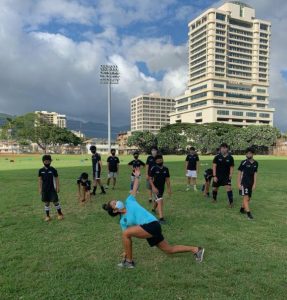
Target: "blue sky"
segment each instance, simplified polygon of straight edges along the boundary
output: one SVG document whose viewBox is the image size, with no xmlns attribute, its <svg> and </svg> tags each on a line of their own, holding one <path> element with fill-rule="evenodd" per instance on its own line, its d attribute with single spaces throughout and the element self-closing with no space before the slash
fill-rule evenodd
<svg viewBox="0 0 287 300">
<path fill-rule="evenodd" d="M 138 1 L 126 0 L 2 0 L 0 11 L 1 24 L 0 29 L 0 68 L 5 71 L 0 74 L 0 112 L 19 114 L 34 110 L 51 110 L 60 112 L 77 119 L 101 122 L 106 122 L 106 89 L 99 84 L 99 65 L 105 63 L 118 63 L 121 73 L 121 80 L 119 85 L 113 89 L 113 119 L 116 125 L 127 125 L 129 121 L 129 99 L 143 93 L 157 92 L 167 96 L 177 96 L 183 93 L 186 87 L 188 51 L 187 44 L 188 23 L 203 10 L 212 6 L 217 7 L 221 1 L 205 0 L 144 0 Z M 275 124 L 283 130 L 287 130 L 286 118 L 287 104 L 287 61 L 285 55 L 287 44 L 286 28 L 287 2 L 283 0 L 246 0 L 256 9 L 257 17 L 270 20 L 272 24 L 272 42 L 270 104 L 276 108 Z M 279 9 L 274 9 L 274 3 Z"/>
</svg>

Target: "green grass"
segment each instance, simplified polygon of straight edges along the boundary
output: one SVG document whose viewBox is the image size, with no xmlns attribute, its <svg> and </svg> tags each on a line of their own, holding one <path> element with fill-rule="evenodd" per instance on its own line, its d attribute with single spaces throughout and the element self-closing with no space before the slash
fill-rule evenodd
<svg viewBox="0 0 287 300">
<path fill-rule="evenodd" d="M 185 192 L 185 180 L 183 170 L 183 156 L 174 156 L 166 157 L 166 164 L 170 169 L 172 177 L 173 196 L 166 198 L 165 212 L 168 224 L 163 227 L 164 236 L 170 243 L 201 245 L 206 248 L 205 262 L 197 265 L 190 254 L 167 256 L 155 248 L 150 248 L 144 240 L 134 240 L 134 255 L 138 266 L 133 270 L 119 270 L 116 265 L 119 261 L 122 250 L 120 229 L 116 219 L 110 218 L 101 208 L 102 203 L 111 199 L 124 199 L 128 195 L 130 170 L 125 166 L 131 157 L 121 157 L 122 167 L 117 191 L 108 191 L 107 196 L 98 196 L 85 206 L 81 207 L 77 204 L 75 179 L 83 171 L 90 171 L 90 162 L 87 156 L 54 156 L 53 166 L 59 170 L 61 186 L 60 198 L 66 220 L 58 221 L 54 218 L 49 224 L 43 222 L 43 206 L 37 192 L 37 171 L 41 166 L 40 156 L 0 157 L 0 299 L 173 299 L 286 299 L 287 283 L 286 271 L 287 267 L 287 220 L 286 216 L 287 206 L 286 179 L 287 160 L 279 157 L 257 157 L 259 164 L 258 188 L 251 205 L 255 218 L 251 223 L 239 214 L 240 198 L 235 188 L 235 209 L 228 209 L 224 190 L 220 191 L 218 204 L 213 205 L 199 193 Z M 143 180 L 138 200 L 147 208 L 146 191 Z M 201 161 L 201 171 L 199 182 L 202 183 L 202 170 L 210 165 L 212 157 L 204 157 Z M 236 157 L 236 166 L 242 157 Z"/>
</svg>

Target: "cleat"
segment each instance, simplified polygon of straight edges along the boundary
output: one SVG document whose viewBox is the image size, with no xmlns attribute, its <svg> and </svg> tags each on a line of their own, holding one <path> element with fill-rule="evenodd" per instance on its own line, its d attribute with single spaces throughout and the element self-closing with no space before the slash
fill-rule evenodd
<svg viewBox="0 0 287 300">
<path fill-rule="evenodd" d="M 161 225 L 165 225 L 166 224 L 166 220 L 163 218 L 159 220 L 159 222 Z"/>
<path fill-rule="evenodd" d="M 128 262 L 126 259 L 124 260 L 120 263 L 119 262 L 118 267 L 122 268 L 131 269 L 135 268 L 135 264 L 132 260 L 132 262 Z"/>
<path fill-rule="evenodd" d="M 198 252 L 194 254 L 194 256 L 197 262 L 201 263 L 203 261 L 203 257 L 204 255 L 205 249 L 201 247 L 199 247 L 198 250 Z"/>
<path fill-rule="evenodd" d="M 240 209 L 240 213 L 243 214 L 245 214 L 246 213 L 244 208 L 242 206 Z"/>
<path fill-rule="evenodd" d="M 44 220 L 46 222 L 47 222 L 51 221 L 51 217 L 50 216 L 46 216 Z"/>
<path fill-rule="evenodd" d="M 249 220 L 253 220 L 254 218 L 251 213 L 248 213 L 247 216 L 248 221 Z"/>
<path fill-rule="evenodd" d="M 63 214 L 59 214 L 57 217 L 58 220 L 63 220 L 64 218 Z"/>
</svg>

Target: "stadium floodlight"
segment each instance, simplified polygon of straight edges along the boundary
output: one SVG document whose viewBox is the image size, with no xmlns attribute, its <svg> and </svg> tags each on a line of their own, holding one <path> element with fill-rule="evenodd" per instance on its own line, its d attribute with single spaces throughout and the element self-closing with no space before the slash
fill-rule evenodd
<svg viewBox="0 0 287 300">
<path fill-rule="evenodd" d="M 117 65 L 101 65 L 100 68 L 100 83 L 108 85 L 108 149 L 110 153 L 111 147 L 111 88 L 112 84 L 117 84 L 119 83 L 120 75 L 119 70 Z"/>
</svg>

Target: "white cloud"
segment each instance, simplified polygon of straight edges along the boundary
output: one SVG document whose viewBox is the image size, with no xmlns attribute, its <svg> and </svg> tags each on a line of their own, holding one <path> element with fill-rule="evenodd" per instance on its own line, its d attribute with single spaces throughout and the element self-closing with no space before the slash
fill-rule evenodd
<svg viewBox="0 0 287 300">
<path fill-rule="evenodd" d="M 187 77 L 187 64 L 188 52 L 187 45 L 175 45 L 169 37 L 149 38 L 141 38 L 134 36 L 119 36 L 118 27 L 123 27 L 136 22 L 145 22 L 148 28 L 152 19 L 163 20 L 168 17 L 168 22 L 172 22 L 169 9 L 175 5 L 176 0 L 153 1 L 149 0 L 142 1 L 124 0 L 115 2 L 115 0 L 100 1 L 92 7 L 87 0 L 70 1 L 66 0 L 26 0 L 2 0 L 0 12 L 0 111 L 11 113 L 22 113 L 38 109 L 58 111 L 79 118 L 102 122 L 106 122 L 106 106 L 107 88 L 99 84 L 99 64 L 110 62 L 118 64 L 121 72 L 120 84 L 113 89 L 114 122 L 119 125 L 129 124 L 129 104 L 130 98 L 142 93 L 159 92 L 167 96 L 175 96 L 185 91 Z M 287 70 L 287 62 L 284 49 L 287 44 L 287 36 L 285 36 L 287 5 L 284 0 L 278 0 L 278 11 L 271 10 L 272 6 L 267 0 L 254 0 L 249 2 L 257 8 L 257 16 L 271 20 L 273 25 L 271 74 L 271 104 L 277 108 L 276 119 L 281 126 L 285 120 L 287 102 L 284 97 L 287 93 L 286 82 L 281 74 L 281 70 Z M 104 25 L 103 32 L 95 33 L 92 26 L 87 26 L 87 32 L 83 35 L 84 41 L 73 40 L 65 34 L 66 23 Z M 172 10 L 173 18 L 184 19 L 193 11 L 193 6 Z M 41 30 L 41 25 L 56 21 L 64 26 L 56 33 Z M 143 74 L 135 63 L 144 62 L 151 74 Z M 162 75 L 162 79 L 157 78 L 158 73 Z M 34 27 L 38 31 L 31 31 Z"/>
</svg>

